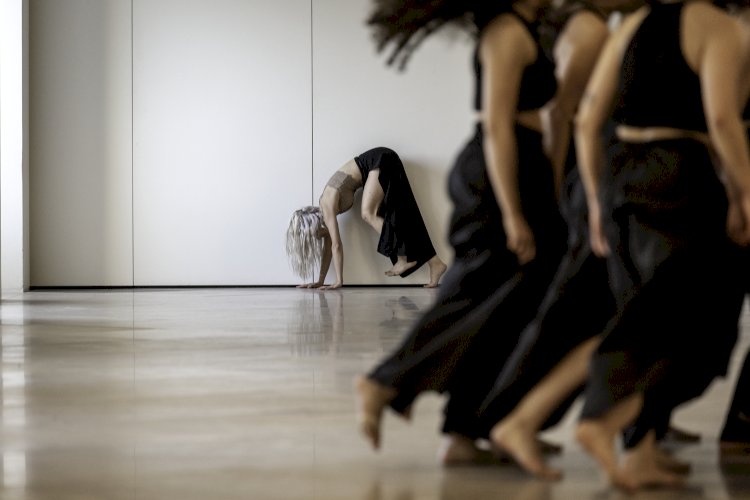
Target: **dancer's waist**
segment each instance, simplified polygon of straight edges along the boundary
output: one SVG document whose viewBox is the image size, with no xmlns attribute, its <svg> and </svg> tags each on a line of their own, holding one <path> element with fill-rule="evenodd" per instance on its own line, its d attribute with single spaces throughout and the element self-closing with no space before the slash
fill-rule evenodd
<svg viewBox="0 0 750 500">
<path fill-rule="evenodd" d="M 707 133 L 693 130 L 682 129 L 667 127 L 635 127 L 627 125 L 617 125 L 615 129 L 615 133 L 618 139 L 623 142 L 634 143 L 643 143 L 668 140 L 691 139 L 707 145 L 711 144 Z"/>
<path fill-rule="evenodd" d="M 542 129 L 540 113 L 540 110 L 531 110 L 527 111 L 517 112 L 515 120 L 516 125 L 541 133 Z M 479 112 L 476 117 L 478 123 L 483 123 L 487 119 L 485 112 Z"/>
</svg>

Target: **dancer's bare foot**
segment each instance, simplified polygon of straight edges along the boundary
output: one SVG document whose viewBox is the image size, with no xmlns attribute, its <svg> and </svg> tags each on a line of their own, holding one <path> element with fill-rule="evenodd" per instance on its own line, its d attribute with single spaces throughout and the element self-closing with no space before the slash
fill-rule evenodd
<svg viewBox="0 0 750 500">
<path fill-rule="evenodd" d="M 489 450 L 480 448 L 475 441 L 467 437 L 454 433 L 450 433 L 444 439 L 438 454 L 438 459 L 441 464 L 446 467 L 488 465 L 500 465 L 512 463 L 511 457 L 504 457 L 495 455 Z"/>
<path fill-rule="evenodd" d="M 439 285 L 439 281 L 443 274 L 446 272 L 447 268 L 446 264 L 436 256 L 428 261 L 430 276 L 430 282 L 424 285 L 425 288 L 435 288 Z"/>
<path fill-rule="evenodd" d="M 405 258 L 403 259 L 399 258 L 390 270 L 386 271 L 384 275 L 391 277 L 399 276 L 406 271 L 414 267 L 418 263 L 415 261 L 408 262 Z"/>
<path fill-rule="evenodd" d="M 653 431 L 639 445 L 625 454 L 622 465 L 618 469 L 615 476 L 615 485 L 629 492 L 634 492 L 644 488 L 663 487 L 676 487 L 684 484 L 680 476 L 659 466 L 659 456 L 653 436 Z"/>
<path fill-rule="evenodd" d="M 549 480 L 559 480 L 562 476 L 560 471 L 549 467 L 545 462 L 538 447 L 538 442 L 534 430 L 524 426 L 522 422 L 509 418 L 495 425 L 491 431 L 490 436 L 491 443 L 497 450 L 509 454 L 523 469 L 539 478 Z"/>
<path fill-rule="evenodd" d="M 617 477 L 617 460 L 614 441 L 615 435 L 604 426 L 601 422 L 593 420 L 586 420 L 579 422 L 576 432 L 577 439 L 584 448 L 598 463 L 611 482 L 615 484 Z"/>
<path fill-rule="evenodd" d="M 380 427 L 383 411 L 386 406 L 396 395 L 396 390 L 382 385 L 364 376 L 359 376 L 355 382 L 355 388 L 359 397 L 358 418 L 360 429 L 363 434 L 370 442 L 374 449 L 379 449 L 380 445 Z"/>
</svg>

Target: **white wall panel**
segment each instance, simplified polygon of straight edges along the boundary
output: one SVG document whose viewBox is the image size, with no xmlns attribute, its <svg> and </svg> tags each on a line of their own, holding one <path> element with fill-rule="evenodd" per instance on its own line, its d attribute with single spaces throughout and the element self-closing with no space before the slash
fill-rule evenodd
<svg viewBox="0 0 750 500">
<path fill-rule="evenodd" d="M 31 286 L 132 285 L 131 158 L 131 0 L 31 0 L 30 5 L 30 147 L 31 155 L 30 190 Z"/>
<path fill-rule="evenodd" d="M 135 285 L 213 285 L 286 284 L 294 282 L 284 252 L 284 234 L 291 212 L 301 203 L 308 204 L 311 197 L 311 99 L 310 0 L 134 0 L 134 205 Z"/>
<path fill-rule="evenodd" d="M 447 176 L 455 156 L 471 134 L 471 41 L 464 35 L 439 34 L 426 41 L 415 53 L 406 71 L 402 73 L 386 66 L 384 56 L 376 54 L 371 34 L 365 23 L 372 2 L 368 0 L 314 0 L 313 19 L 314 186 L 317 198 L 331 174 L 347 160 L 372 147 L 387 146 L 398 152 L 405 164 L 406 171 L 437 252 L 447 263 L 453 257 L 447 239 L 447 228 L 451 207 L 447 194 Z M 405 279 L 384 277 L 383 272 L 390 267 L 390 261 L 376 253 L 377 235 L 360 220 L 358 199 L 354 209 L 339 217 L 345 249 L 345 284 L 404 284 L 425 283 L 428 279 L 427 266 Z"/>
<path fill-rule="evenodd" d="M 268 285 L 295 283 L 284 253 L 284 233 L 292 210 L 316 201 L 330 174 L 345 161 L 373 146 L 387 145 L 400 153 L 439 255 L 448 262 L 452 256 L 445 239 L 451 209 L 446 192 L 447 175 L 456 154 L 471 132 L 471 44 L 467 37 L 436 36 L 418 50 L 405 74 L 388 67 L 377 53 L 365 22 L 370 0 L 31 0 L 31 270 L 33 286 Z M 389 262 L 375 251 L 377 235 L 358 218 L 359 201 L 353 211 L 342 216 L 347 284 L 418 284 L 427 280 L 426 269 L 405 280 L 384 278 Z"/>
</svg>

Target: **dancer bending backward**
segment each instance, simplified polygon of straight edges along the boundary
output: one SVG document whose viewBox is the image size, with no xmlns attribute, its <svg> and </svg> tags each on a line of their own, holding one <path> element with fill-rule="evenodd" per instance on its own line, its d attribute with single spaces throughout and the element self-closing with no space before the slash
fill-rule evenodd
<svg viewBox="0 0 750 500">
<path fill-rule="evenodd" d="M 400 346 L 365 376 L 358 379 L 357 388 L 360 398 L 360 426 L 375 449 L 379 446 L 382 411 L 388 406 L 405 416 L 419 393 L 429 390 L 449 393 L 443 432 L 449 437 L 441 458 L 446 465 L 482 460 L 488 456 L 475 445 L 477 437 L 476 412 L 524 325 L 532 319 L 565 249 L 566 230 L 555 199 L 552 167 L 542 148 L 539 109 L 555 94 L 556 84 L 553 65 L 539 45 L 537 20 L 546 3 L 535 0 L 508 2 L 452 0 L 433 2 L 426 9 L 423 2 L 379 0 L 371 20 L 381 45 L 397 44 L 394 60 L 408 57 L 413 47 L 410 43 L 442 24 L 468 22 L 478 35 L 475 55 L 477 123 L 475 133 L 457 157 L 449 179 L 449 191 L 454 206 L 450 227 L 450 241 L 455 251 L 455 260 L 445 278 L 435 305 L 417 322 Z"/>
<path fill-rule="evenodd" d="M 294 270 L 304 280 L 314 274 L 315 267 L 319 262 L 319 277 L 317 281 L 299 286 L 306 288 L 335 289 L 343 286 L 344 253 L 336 216 L 352 208 L 356 191 L 362 189 L 361 217 L 380 235 L 377 251 L 391 260 L 393 267 L 384 273 L 388 276 L 406 277 L 427 262 L 431 279 L 425 287 L 436 288 L 447 267 L 437 255 L 431 241 L 399 156 L 391 149 L 380 147 L 365 152 L 344 164 L 330 178 L 320 197 L 319 207 L 308 207 L 295 211 L 288 227 L 286 249 Z M 324 282 L 332 259 L 337 280 L 331 285 L 325 287 Z"/>
<path fill-rule="evenodd" d="M 699 139 L 706 131 L 726 174 L 729 189 L 744 220 L 750 220 L 750 154 L 740 111 L 748 92 L 738 82 L 747 82 L 748 38 L 736 20 L 707 1 L 655 3 L 631 16 L 610 40 L 594 72 L 577 122 L 576 141 L 588 201 L 592 249 L 596 254 L 608 258 L 609 275 L 618 304 L 618 317 L 605 329 L 603 339 L 593 356 L 577 437 L 614 483 L 630 491 L 651 484 L 675 484 L 679 478 L 659 465 L 655 445 L 655 431 L 676 406 L 700 395 L 715 377 L 724 373 L 738 332 L 731 299 L 723 286 L 736 271 L 726 231 L 728 195 L 714 168 L 708 146 Z M 602 171 L 600 131 L 613 104 L 617 143 L 611 152 L 608 168 Z M 628 427 L 631 447 L 620 464 L 615 451 L 615 437 Z M 730 231 L 741 244 L 750 243 L 750 224 Z"/>
</svg>

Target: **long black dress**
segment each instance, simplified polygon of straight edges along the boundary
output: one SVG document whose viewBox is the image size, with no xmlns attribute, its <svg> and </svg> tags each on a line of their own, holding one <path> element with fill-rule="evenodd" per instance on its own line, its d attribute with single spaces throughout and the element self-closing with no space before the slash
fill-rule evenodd
<svg viewBox="0 0 750 500">
<path fill-rule="evenodd" d="M 532 319 L 565 249 L 566 230 L 555 200 L 551 165 L 543 152 L 540 133 L 520 126 L 516 127 L 520 199 L 523 213 L 534 234 L 538 256 L 528 264 L 520 266 L 515 255 L 507 249 L 501 213 L 488 178 L 483 147 L 484 138 L 481 125 L 477 124 L 475 133 L 458 156 L 449 178 L 449 193 L 454 206 L 450 227 L 450 242 L 455 251 L 455 259 L 443 280 L 436 303 L 417 323 L 394 352 L 373 369 L 369 377 L 381 384 L 397 389 L 398 395 L 390 406 L 399 413 L 409 406 L 420 392 L 430 390 L 450 393 L 443 430 L 478 438 L 477 414 L 479 406 L 517 340 L 519 332 Z M 538 109 L 555 94 L 554 67 L 539 47 L 537 61 L 525 70 L 519 98 L 519 110 Z M 495 7 L 494 11 L 475 16 L 480 30 L 497 16 L 509 12 Z M 476 108 L 480 110 L 481 66 L 475 56 L 477 79 Z M 526 24 L 537 41 L 537 26 Z"/>
<path fill-rule="evenodd" d="M 725 229 L 727 202 L 723 186 L 718 178 L 707 146 L 689 138 L 636 144 L 621 142 L 611 149 L 603 198 L 604 228 L 613 253 L 608 260 L 609 276 L 618 305 L 618 314 L 605 330 L 603 340 L 592 359 L 582 419 L 599 419 L 623 399 L 639 391 L 644 397 L 644 406 L 628 437 L 630 446 L 638 442 L 650 430 L 659 429 L 675 407 L 701 394 L 715 377 L 725 374 L 737 333 L 736 300 L 723 285 L 732 278 L 733 259 Z M 625 54 L 618 97 L 613 116 L 614 122 L 638 127 L 661 126 L 705 132 L 700 80 L 684 60 L 680 43 L 680 29 L 684 3 L 655 4 L 634 35 Z"/>
<path fill-rule="evenodd" d="M 396 152 L 384 147 L 378 147 L 367 151 L 354 158 L 361 173 L 364 186 L 371 171 L 379 169 L 378 179 L 384 193 L 384 197 L 378 212 L 384 221 L 377 248 L 378 253 L 388 257 L 394 265 L 399 256 L 405 256 L 409 262 L 416 261 L 417 264 L 401 274 L 402 278 L 408 276 L 437 254 L 434 248 L 412 190 L 402 162 Z"/>
<path fill-rule="evenodd" d="M 528 392 L 572 349 L 601 332 L 616 312 L 616 305 L 609 286 L 606 262 L 593 254 L 589 245 L 588 214 L 584 190 L 577 168 L 575 149 L 571 141 L 565 167 L 565 178 L 560 195 L 561 210 L 568 228 L 568 248 L 535 318 L 523 331 L 516 346 L 486 397 L 481 408 L 482 433 L 486 433 L 516 407 Z M 607 16 L 594 5 L 587 2 L 577 2 L 553 13 L 546 24 L 546 41 L 550 51 L 567 23 L 573 16 L 582 11 L 593 13 L 606 22 Z M 565 413 L 580 392 L 581 387 L 567 397 L 545 424 L 545 427 L 556 424 Z"/>
<path fill-rule="evenodd" d="M 720 441 L 750 443 L 750 349 L 745 356 L 735 387 L 734 394 L 725 418 L 720 437 Z M 737 279 L 726 286 L 734 286 L 734 293 L 741 298 L 750 297 L 750 249 L 736 248 L 738 266 L 736 275 Z M 743 112 L 743 118 L 747 121 L 750 117 L 750 102 L 748 102 Z M 741 308 L 737 311 L 739 322 Z M 750 128 L 747 133 L 750 137 Z"/>
</svg>

